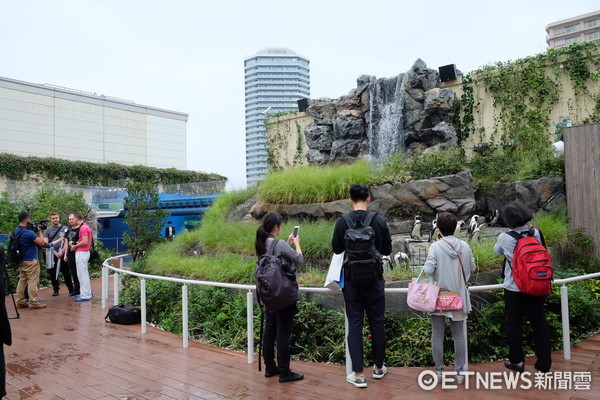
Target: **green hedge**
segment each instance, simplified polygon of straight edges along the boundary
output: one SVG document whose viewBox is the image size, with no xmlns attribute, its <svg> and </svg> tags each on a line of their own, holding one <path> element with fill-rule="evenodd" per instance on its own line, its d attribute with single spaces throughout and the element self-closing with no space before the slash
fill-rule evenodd
<svg viewBox="0 0 600 400">
<path fill-rule="evenodd" d="M 117 181 L 150 182 L 154 184 L 176 184 L 226 180 L 226 177 L 216 174 L 183 170 L 172 168 L 163 169 L 138 165 L 130 166 L 114 163 L 95 163 L 83 161 L 73 161 L 55 158 L 25 157 L 7 153 L 0 153 L 0 176 L 12 180 L 25 180 L 32 177 L 38 177 L 44 180 L 57 180 L 78 185 L 105 186 L 113 185 Z"/>
</svg>

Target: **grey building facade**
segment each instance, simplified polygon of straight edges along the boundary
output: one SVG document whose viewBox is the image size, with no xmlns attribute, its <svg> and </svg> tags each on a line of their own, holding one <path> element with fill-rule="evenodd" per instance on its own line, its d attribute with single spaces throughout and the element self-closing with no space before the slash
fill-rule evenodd
<svg viewBox="0 0 600 400">
<path fill-rule="evenodd" d="M 548 24 L 545 29 L 547 33 L 546 41 L 549 48 L 558 48 L 568 46 L 575 43 L 579 43 L 596 40 L 600 40 L 600 10 L 582 15 L 562 20 Z"/>
</svg>

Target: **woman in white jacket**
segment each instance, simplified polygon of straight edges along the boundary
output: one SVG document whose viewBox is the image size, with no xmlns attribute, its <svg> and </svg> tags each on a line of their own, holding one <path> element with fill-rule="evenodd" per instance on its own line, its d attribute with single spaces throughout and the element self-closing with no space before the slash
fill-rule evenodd
<svg viewBox="0 0 600 400">
<path fill-rule="evenodd" d="M 444 370 L 443 346 L 446 317 L 450 319 L 450 324 L 454 345 L 455 357 L 454 364 L 457 375 L 456 379 L 458 383 L 464 382 L 464 376 L 460 373 L 466 370 L 468 363 L 466 357 L 467 349 L 465 321 L 471 309 L 471 304 L 467 286 L 471 274 L 476 268 L 471 249 L 467 243 L 453 236 L 457 223 L 457 217 L 451 213 L 445 212 L 438 215 L 437 222 L 442 238 L 432 243 L 429 249 L 427 258 L 424 267 L 424 272 L 428 275 L 432 276 L 440 288 L 460 293 L 463 304 L 462 309 L 451 311 L 435 311 L 430 313 L 432 324 L 432 354 L 435 364 L 435 370 L 439 377 Z"/>
</svg>

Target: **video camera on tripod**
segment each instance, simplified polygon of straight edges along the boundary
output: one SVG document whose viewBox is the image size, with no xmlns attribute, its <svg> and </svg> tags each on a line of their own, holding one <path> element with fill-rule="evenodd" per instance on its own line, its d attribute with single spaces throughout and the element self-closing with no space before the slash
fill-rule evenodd
<svg viewBox="0 0 600 400">
<path fill-rule="evenodd" d="M 27 224 L 27 228 L 32 231 L 36 232 L 40 229 L 43 231 L 47 229 L 47 224 L 50 220 L 39 220 L 41 221 L 29 222 Z"/>
</svg>

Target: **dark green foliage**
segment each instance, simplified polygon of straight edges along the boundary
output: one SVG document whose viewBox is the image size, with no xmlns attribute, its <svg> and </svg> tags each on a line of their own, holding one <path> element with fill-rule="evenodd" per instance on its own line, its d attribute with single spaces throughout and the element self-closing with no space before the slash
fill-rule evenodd
<svg viewBox="0 0 600 400">
<path fill-rule="evenodd" d="M 117 181 L 150 182 L 154 184 L 173 184 L 212 181 L 225 181 L 225 177 L 219 175 L 171 168 L 164 169 L 142 166 L 129 166 L 113 163 L 95 163 L 83 161 L 72 161 L 56 158 L 24 157 L 6 153 L 0 153 L 0 176 L 13 180 L 26 180 L 30 175 L 49 181 L 58 180 L 72 184 L 102 186 L 111 186 Z"/>
<path fill-rule="evenodd" d="M 246 296 L 238 292 L 218 288 L 190 286 L 188 290 L 189 300 L 189 327 L 191 336 L 208 343 L 240 351 L 246 350 Z M 300 359 L 323 363 L 345 363 L 344 330 L 344 316 L 341 310 L 331 309 L 322 305 L 318 296 L 309 301 L 304 294 L 298 305 L 298 313 L 295 317 L 291 339 L 292 346 L 298 349 Z M 385 320 L 387 335 L 386 364 L 390 366 L 429 366 L 433 364 L 431 353 L 431 323 L 428 317 L 414 315 L 398 318 L 386 313 Z M 469 350 L 470 362 L 480 362 L 505 358 L 508 353 L 504 328 L 505 324 L 504 303 L 501 299 L 501 291 L 497 291 L 496 296 L 487 301 L 478 301 L 468 320 Z M 148 321 L 174 333 L 181 334 L 181 284 L 160 281 L 147 281 Z M 600 329 L 600 299 L 589 289 L 590 282 L 569 285 L 569 299 L 572 342 L 576 342 Z M 546 301 L 546 311 L 552 348 L 559 349 L 562 345 L 560 298 L 559 291 L 556 287 Z M 138 279 L 127 278 L 130 282 L 121 295 L 121 302 L 139 306 L 140 293 Z M 364 326 L 365 366 L 373 365 L 368 324 L 366 320 Z M 445 358 L 448 365 L 453 362 L 453 345 L 448 325 L 445 342 Z M 531 327 L 524 323 L 524 352 L 533 355 Z M 259 308 L 255 305 L 255 346 L 258 346 L 258 335 L 260 317 Z M 573 272 L 558 273 L 560 278 L 573 275 Z"/>
<path fill-rule="evenodd" d="M 150 249 L 152 245 L 163 240 L 161 233 L 163 226 L 163 218 L 169 215 L 169 212 L 158 207 L 159 200 L 158 191 L 151 183 L 147 182 L 141 183 L 133 182 L 127 184 L 126 188 L 128 193 L 124 200 L 124 206 L 127 212 L 124 220 L 130 230 L 123 234 L 123 243 L 129 247 L 134 261 Z"/>
</svg>

